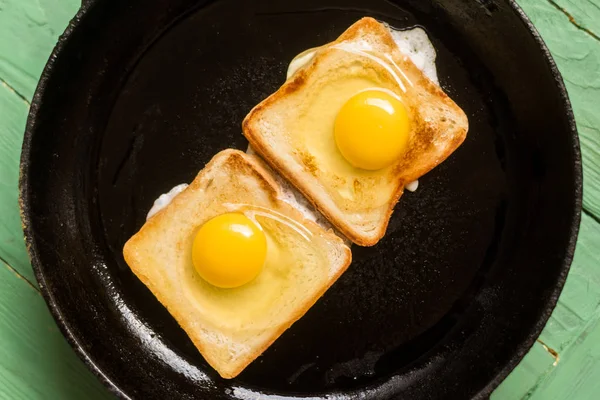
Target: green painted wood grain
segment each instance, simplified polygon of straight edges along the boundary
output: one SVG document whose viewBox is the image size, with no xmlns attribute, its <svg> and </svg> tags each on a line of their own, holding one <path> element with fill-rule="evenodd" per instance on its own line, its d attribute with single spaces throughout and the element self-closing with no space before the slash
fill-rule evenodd
<svg viewBox="0 0 600 400">
<path fill-rule="evenodd" d="M 18 169 L 21 145 L 29 105 L 42 70 L 59 36 L 79 7 L 80 0 L 0 0 L 0 259 L 4 260 L 30 281 L 35 283 L 23 242 L 19 215 L 17 211 L 18 183 Z"/>
<path fill-rule="evenodd" d="M 560 374 L 558 370 L 555 377 L 550 377 L 536 390 L 535 399 L 552 400 L 578 399 L 585 400 L 596 400 L 600 395 L 600 364 L 598 361 L 600 358 L 600 322 L 597 318 L 589 322 L 590 326 L 577 339 L 577 345 L 573 347 L 570 351 L 565 353 L 562 362 Z"/>
<path fill-rule="evenodd" d="M 0 399 L 25 399 L 29 400 L 42 399 L 110 399 L 107 391 L 100 383 L 83 365 L 66 342 L 49 313 L 37 288 L 31 286 L 16 274 L 5 263 L 0 263 Z"/>
<path fill-rule="evenodd" d="M 81 0 L 0 0 L 0 79 L 10 84 L 19 94 L 28 99 L 32 98 L 39 76 L 58 37 L 64 30 L 68 22 L 73 16 L 81 3 Z"/>
<path fill-rule="evenodd" d="M 34 280 L 24 244 L 21 229 L 20 217 L 18 211 L 18 168 L 22 138 L 29 105 L 9 89 L 6 85 L 0 82 L 0 257 L 30 280 Z"/>
<path fill-rule="evenodd" d="M 55 399 L 102 399 L 110 397 L 79 361 L 60 335 L 35 288 L 32 272 L 24 250 L 16 200 L 19 152 L 28 106 L 40 73 L 57 38 L 79 6 L 80 0 L 0 0 L 0 256 L 7 264 L 0 262 L 0 398 Z M 596 222 L 600 216 L 600 45 L 600 0 L 518 0 L 549 46 L 565 79 L 573 105 L 579 128 L 584 159 L 584 204 L 585 210 L 575 262 L 559 303 L 540 339 L 560 354 L 560 361 L 554 366 L 555 360 L 540 344 L 536 344 L 523 361 L 494 394 L 494 400 L 531 399 L 569 399 L 584 400 L 597 398 L 600 369 L 600 260 L 597 253 L 600 246 L 600 225 Z"/>
<path fill-rule="evenodd" d="M 563 7 L 570 7 L 563 10 L 556 7 L 557 2 L 546 0 L 522 0 L 518 2 L 531 19 L 549 47 L 562 74 L 572 102 L 580 136 L 584 170 L 584 208 L 598 219 L 600 215 L 600 138 L 600 40 L 579 27 L 586 25 L 600 31 L 600 0 L 563 0 L 559 1 Z M 584 22 L 569 19 L 574 15 L 582 17 Z"/>
<path fill-rule="evenodd" d="M 558 8 L 580 28 L 586 30 L 590 34 L 600 40 L 600 0 L 554 0 L 550 3 Z"/>
</svg>

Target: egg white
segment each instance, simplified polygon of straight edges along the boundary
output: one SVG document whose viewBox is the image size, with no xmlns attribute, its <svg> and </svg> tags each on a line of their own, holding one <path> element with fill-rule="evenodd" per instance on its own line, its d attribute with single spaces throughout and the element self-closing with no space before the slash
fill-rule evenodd
<svg viewBox="0 0 600 400">
<path fill-rule="evenodd" d="M 187 188 L 189 184 L 184 183 L 174 186 L 169 192 L 160 195 L 154 202 L 146 217 L 146 220 L 150 219 L 150 218 L 163 209 L 169 204 L 171 203 L 173 199 Z"/>
</svg>

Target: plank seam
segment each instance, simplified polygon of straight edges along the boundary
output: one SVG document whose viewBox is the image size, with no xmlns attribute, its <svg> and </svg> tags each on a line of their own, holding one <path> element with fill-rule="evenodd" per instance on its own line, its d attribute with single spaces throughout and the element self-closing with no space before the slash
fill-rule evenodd
<svg viewBox="0 0 600 400">
<path fill-rule="evenodd" d="M 544 348 L 544 350 L 552 356 L 554 360 L 553 365 L 553 367 L 556 367 L 560 361 L 560 356 L 558 352 L 554 349 L 548 346 L 545 342 L 538 338 L 538 339 L 535 340 Z"/>
<path fill-rule="evenodd" d="M 597 323 L 600 316 L 600 307 L 597 307 L 593 314 L 585 325 L 574 334 L 572 339 L 561 349 L 561 354 L 568 354 L 572 347 L 575 346 L 578 341 L 583 341 L 587 335 L 586 333 Z M 552 377 L 561 367 L 560 366 L 556 368 L 554 367 L 538 379 L 536 383 L 526 394 L 521 400 L 528 400 L 541 388 L 548 384 Z"/>
<path fill-rule="evenodd" d="M 20 273 L 13 267 L 6 260 L 0 256 L 0 262 L 4 264 L 8 270 L 12 272 L 15 275 L 26 283 L 39 294 L 41 295 L 41 291 L 27 278 Z"/>
<path fill-rule="evenodd" d="M 595 33 L 589 29 L 580 24 L 566 9 L 561 6 L 554 0 L 547 0 L 552 6 L 562 13 L 569 19 L 570 23 L 580 30 L 586 33 L 594 39 L 600 42 L 600 37 Z"/>
<path fill-rule="evenodd" d="M 27 98 L 19 92 L 12 86 L 6 81 L 1 77 L 0 78 L 0 84 L 18 97 L 19 97 L 29 108 L 31 104 Z"/>
</svg>

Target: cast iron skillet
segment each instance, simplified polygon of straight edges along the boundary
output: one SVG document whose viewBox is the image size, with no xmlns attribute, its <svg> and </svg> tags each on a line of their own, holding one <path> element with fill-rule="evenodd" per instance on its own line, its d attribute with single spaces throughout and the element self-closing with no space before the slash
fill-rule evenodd
<svg viewBox="0 0 600 400">
<path fill-rule="evenodd" d="M 27 243 L 42 292 L 66 337 L 86 363 L 117 396 L 142 399 L 189 398 L 220 399 L 275 398 L 382 399 L 444 399 L 485 398 L 517 364 L 536 339 L 555 304 L 572 259 L 580 215 L 582 177 L 578 142 L 574 120 L 562 80 L 544 44 L 519 8 L 510 0 L 285 1 L 93 0 L 83 6 L 61 38 L 44 71 L 31 108 L 22 154 L 21 203 Z M 418 192 L 402 196 L 385 238 L 375 248 L 353 248 L 354 262 L 345 274 L 311 310 L 235 380 L 222 380 L 206 363 L 168 313 L 130 271 L 120 254 L 123 244 L 141 225 L 155 197 L 181 182 L 189 182 L 213 155 L 226 147 L 246 148 L 240 124 L 247 111 L 282 84 L 287 64 L 299 51 L 330 41 L 365 14 L 402 28 L 421 24 L 428 31 L 438 51 L 438 67 L 443 87 L 468 115 L 471 129 L 465 143 L 444 163 L 422 179 Z"/>
</svg>

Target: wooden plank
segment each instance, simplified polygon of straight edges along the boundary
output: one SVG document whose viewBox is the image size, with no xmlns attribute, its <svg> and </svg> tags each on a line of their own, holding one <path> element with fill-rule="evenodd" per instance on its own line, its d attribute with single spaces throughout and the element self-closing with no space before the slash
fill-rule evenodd
<svg viewBox="0 0 600 400">
<path fill-rule="evenodd" d="M 12 86 L 18 93 L 27 99 L 31 99 L 41 72 L 57 40 L 80 5 L 80 0 L 5 0 L 0 2 L 0 79 Z"/>
<path fill-rule="evenodd" d="M 0 258 L 13 267 L 28 280 L 35 282 L 24 244 L 18 205 L 18 183 L 20 151 L 25 123 L 28 111 L 28 104 L 7 86 L 0 82 L 0 211 Z"/>
<path fill-rule="evenodd" d="M 582 30 L 595 37 L 600 41 L 600 0 L 547 0 L 563 13 Z"/>
<path fill-rule="evenodd" d="M 27 282 L 13 273 L 8 266 L 0 262 L 0 399 L 85 399 L 98 400 L 111 398 L 108 392 L 94 376 L 85 367 L 66 342 L 49 313 L 39 292 Z"/>
<path fill-rule="evenodd" d="M 584 177 L 584 208 L 599 220 L 600 214 L 600 115 L 599 109 L 600 99 L 600 74 L 598 69 L 600 64 L 600 41 L 578 27 L 580 23 L 576 21 L 572 22 L 565 14 L 548 0 L 519 0 L 518 2 L 533 22 L 551 51 L 564 78 L 573 107 L 578 126 L 583 157 Z M 600 0 L 572 0 L 573 4 L 563 3 L 572 6 L 577 3 L 579 11 L 577 15 L 595 16 L 599 11 L 597 7 Z M 595 28 L 600 26 L 600 15 L 594 23 Z"/>
<path fill-rule="evenodd" d="M 573 347 L 562 359 L 561 372 L 557 371 L 556 375 L 552 379 L 548 379 L 543 386 L 539 387 L 536 392 L 535 399 L 552 400 L 578 399 L 583 400 L 596 400 L 600 395 L 600 361 L 600 345 L 600 321 L 596 317 L 590 324 L 588 328 L 577 337 L 578 345 Z"/>
</svg>

